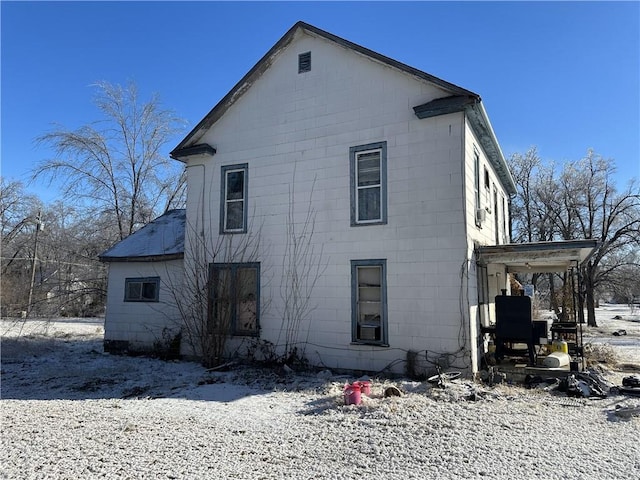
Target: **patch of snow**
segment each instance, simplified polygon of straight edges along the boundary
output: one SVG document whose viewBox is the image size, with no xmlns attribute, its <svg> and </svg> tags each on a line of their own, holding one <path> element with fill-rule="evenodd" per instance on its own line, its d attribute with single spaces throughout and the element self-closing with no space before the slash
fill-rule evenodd
<svg viewBox="0 0 640 480">
<path fill-rule="evenodd" d="M 640 398 L 613 396 L 602 399 L 570 398 L 562 394 L 510 385 L 489 387 L 463 379 L 451 380 L 443 390 L 425 382 L 371 378 L 372 392 L 360 405 L 344 405 L 343 385 L 357 379 L 325 371 L 318 374 L 279 373 L 260 369 L 239 367 L 227 372 L 208 371 L 195 363 L 103 354 L 101 319 L 58 319 L 54 321 L 0 322 L 2 337 L 0 477 L 9 479 L 92 478 L 253 478 L 324 479 L 369 477 L 391 479 L 424 478 L 454 479 L 465 478 L 637 478 L 640 474 L 639 416 Z M 640 324 L 630 311 L 607 305 L 598 311 L 599 328 L 585 330 L 585 341 L 610 342 L 626 361 L 640 358 Z M 629 334 L 617 345 L 608 333 L 625 328 Z M 384 398 L 383 393 L 388 386 L 398 387 L 403 396 Z"/>
<path fill-rule="evenodd" d="M 636 308 L 632 309 L 625 305 L 606 304 L 596 310 L 596 322 L 599 327 L 584 327 L 584 343 L 591 343 L 599 345 L 609 345 L 614 348 L 619 363 L 626 363 L 640 366 L 640 310 Z M 624 335 L 615 336 L 615 333 L 623 331 Z"/>
</svg>

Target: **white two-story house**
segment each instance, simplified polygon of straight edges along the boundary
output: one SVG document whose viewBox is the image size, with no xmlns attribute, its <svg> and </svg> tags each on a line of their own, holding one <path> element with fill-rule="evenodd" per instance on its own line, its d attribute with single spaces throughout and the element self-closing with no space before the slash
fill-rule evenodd
<svg viewBox="0 0 640 480">
<path fill-rule="evenodd" d="M 506 274 L 484 284 L 487 292 L 478 292 L 478 267 L 475 256 L 477 245 L 497 245 L 509 242 L 509 197 L 515 193 L 515 185 L 479 95 L 304 23 L 296 23 L 171 152 L 171 156 L 187 165 L 188 181 L 184 251 L 184 276 L 199 270 L 209 281 L 207 313 L 212 324 L 223 305 L 231 313 L 229 351 L 239 352 L 252 342 L 262 341 L 281 353 L 293 347 L 313 365 L 339 369 L 403 372 L 408 366 L 425 368 L 437 361 L 471 372 L 478 371 L 482 350 L 480 307 L 490 309 L 491 298 L 508 285 Z M 109 329 L 109 304 L 105 341 L 128 341 L 126 330 L 137 319 L 116 318 Z M 122 292 L 115 292 L 113 302 L 122 302 Z"/>
</svg>

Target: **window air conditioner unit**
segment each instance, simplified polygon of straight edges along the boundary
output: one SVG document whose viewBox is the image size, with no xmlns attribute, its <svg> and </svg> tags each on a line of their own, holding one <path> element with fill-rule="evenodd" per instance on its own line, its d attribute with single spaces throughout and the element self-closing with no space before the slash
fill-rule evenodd
<svg viewBox="0 0 640 480">
<path fill-rule="evenodd" d="M 475 215 L 476 213 L 475 219 L 477 224 L 482 224 L 486 219 L 486 215 L 487 213 L 485 209 L 479 208 L 480 209 L 476 209 Z"/>
<path fill-rule="evenodd" d="M 375 341 L 380 340 L 380 326 L 374 325 L 359 325 L 359 339 L 364 340 Z"/>
</svg>

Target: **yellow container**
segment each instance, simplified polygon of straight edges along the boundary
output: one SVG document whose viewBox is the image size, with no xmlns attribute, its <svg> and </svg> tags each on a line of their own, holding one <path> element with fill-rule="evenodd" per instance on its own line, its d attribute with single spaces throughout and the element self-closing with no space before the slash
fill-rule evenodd
<svg viewBox="0 0 640 480">
<path fill-rule="evenodd" d="M 551 344 L 551 352 L 561 352 L 567 354 L 568 354 L 568 344 L 566 341 L 562 340 L 554 340 Z"/>
</svg>

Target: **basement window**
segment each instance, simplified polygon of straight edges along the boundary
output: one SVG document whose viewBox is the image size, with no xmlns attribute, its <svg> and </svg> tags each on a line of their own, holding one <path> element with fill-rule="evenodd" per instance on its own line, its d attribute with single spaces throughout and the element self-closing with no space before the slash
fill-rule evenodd
<svg viewBox="0 0 640 480">
<path fill-rule="evenodd" d="M 311 71 L 311 52 L 304 52 L 306 53 L 299 54 L 298 61 L 298 74 L 303 73 Z"/>
</svg>

